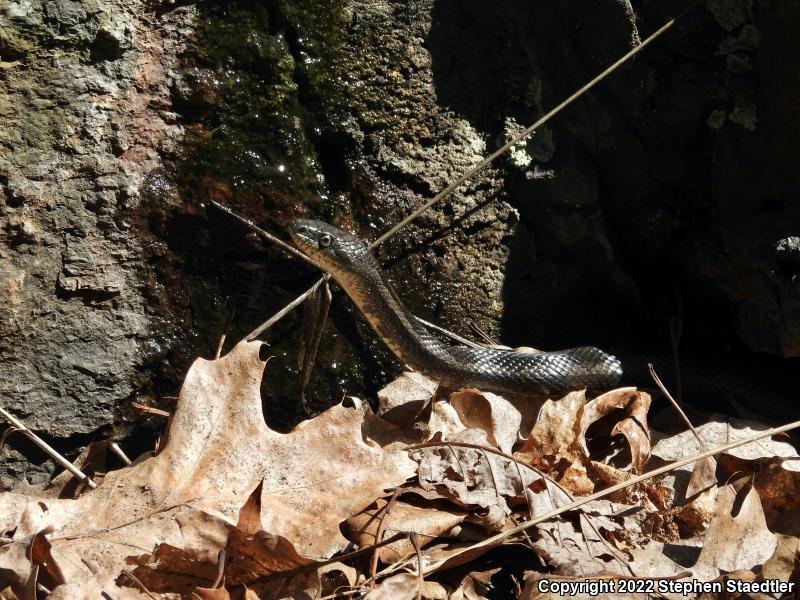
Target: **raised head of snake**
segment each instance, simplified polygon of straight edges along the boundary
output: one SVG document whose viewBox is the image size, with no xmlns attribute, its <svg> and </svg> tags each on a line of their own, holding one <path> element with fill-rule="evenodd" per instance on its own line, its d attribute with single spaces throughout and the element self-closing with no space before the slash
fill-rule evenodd
<svg viewBox="0 0 800 600">
<path fill-rule="evenodd" d="M 309 219 L 296 219 L 290 223 L 289 232 L 296 246 L 322 269 L 331 274 L 338 280 L 349 272 L 361 274 L 377 266 L 376 262 L 367 248 L 356 236 L 321 221 Z"/>
<path fill-rule="evenodd" d="M 558 395 L 581 387 L 601 388 L 610 387 L 618 381 L 622 372 L 619 360 L 595 347 L 581 347 L 558 351 L 527 354 L 491 348 L 452 347 L 443 343 L 422 326 L 406 308 L 364 243 L 353 235 L 323 222 L 299 218 L 290 224 L 290 233 L 296 245 L 319 267 L 330 274 L 350 297 L 378 335 L 397 356 L 410 367 L 423 373 L 440 384 L 450 388 L 475 387 L 487 391 L 544 395 Z"/>
</svg>

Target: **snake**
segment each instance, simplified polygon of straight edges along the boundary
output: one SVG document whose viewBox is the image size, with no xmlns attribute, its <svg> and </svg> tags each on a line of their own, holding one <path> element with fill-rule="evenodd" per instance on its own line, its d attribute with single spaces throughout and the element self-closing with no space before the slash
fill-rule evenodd
<svg viewBox="0 0 800 600">
<path fill-rule="evenodd" d="M 608 389 L 617 384 L 622 374 L 622 366 L 617 358 L 593 346 L 583 346 L 563 350 L 531 353 L 483 347 L 451 346 L 434 336 L 404 305 L 391 283 L 366 245 L 353 234 L 321 221 L 309 219 L 295 219 L 289 223 L 288 229 L 295 246 L 319 268 L 329 274 L 350 298 L 374 331 L 395 356 L 411 368 L 449 389 L 473 388 L 500 394 L 520 394 L 541 397 L 560 397 L 569 392 L 581 389 Z"/>
</svg>

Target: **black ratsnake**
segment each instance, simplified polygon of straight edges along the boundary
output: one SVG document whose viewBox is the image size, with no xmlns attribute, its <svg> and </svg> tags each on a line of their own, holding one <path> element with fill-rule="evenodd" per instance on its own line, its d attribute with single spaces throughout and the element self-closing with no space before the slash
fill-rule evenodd
<svg viewBox="0 0 800 600">
<path fill-rule="evenodd" d="M 353 235 L 320 221 L 297 218 L 289 227 L 293 242 L 321 269 L 329 273 L 353 301 L 380 338 L 401 361 L 447 388 L 475 387 L 484 391 L 558 397 L 570 391 L 583 388 L 601 389 L 615 386 L 622 374 L 621 364 L 616 358 L 595 347 L 580 347 L 553 352 L 525 353 L 497 349 L 448 346 L 432 335 L 405 307 L 366 246 Z"/>
</svg>

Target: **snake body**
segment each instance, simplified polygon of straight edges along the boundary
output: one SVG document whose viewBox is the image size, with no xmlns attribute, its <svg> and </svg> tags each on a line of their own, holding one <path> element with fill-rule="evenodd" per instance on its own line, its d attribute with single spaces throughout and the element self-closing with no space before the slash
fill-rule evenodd
<svg viewBox="0 0 800 600">
<path fill-rule="evenodd" d="M 474 387 L 485 391 L 543 396 L 559 396 L 573 390 L 584 388 L 609 388 L 617 383 L 622 373 L 621 364 L 616 358 L 595 347 L 580 347 L 551 352 L 525 353 L 488 348 L 454 347 L 445 344 L 431 334 L 406 308 L 367 247 L 353 235 L 323 222 L 309 219 L 297 219 L 290 224 L 289 230 L 295 244 L 319 267 L 330 274 L 356 305 L 378 336 L 402 362 L 448 388 Z"/>
</svg>

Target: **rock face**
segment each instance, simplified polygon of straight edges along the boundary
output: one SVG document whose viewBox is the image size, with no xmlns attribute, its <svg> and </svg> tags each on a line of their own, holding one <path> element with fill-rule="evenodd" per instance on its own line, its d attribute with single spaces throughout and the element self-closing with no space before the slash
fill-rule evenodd
<svg viewBox="0 0 800 600">
<path fill-rule="evenodd" d="M 222 332 L 236 340 L 283 306 L 318 276 L 202 204 L 217 199 L 279 235 L 292 215 L 316 215 L 373 239 L 667 21 L 654 5 L 635 9 L 625 0 L 537 5 L 519 0 L 330 1 L 204 2 L 186 6 L 114 0 L 19 0 L 0 5 L 0 396 L 5 407 L 67 449 L 128 420 L 128 399 L 167 404 L 193 356 L 212 354 Z M 748 0 L 711 0 L 681 17 L 674 27 L 629 64 L 382 247 L 377 254 L 414 312 L 473 338 L 472 324 L 502 342 L 552 348 L 591 343 L 621 354 L 668 345 L 667 322 L 681 316 L 687 355 L 736 356 L 735 371 L 756 351 L 780 357 L 800 357 L 800 203 L 796 148 L 800 130 L 797 108 L 800 9 L 791 1 L 757 5 Z M 308 394 L 320 406 L 338 400 L 344 391 L 368 395 L 399 369 L 345 299 L 337 296 Z M 268 366 L 264 391 L 268 414 L 288 425 L 298 394 L 294 361 L 298 315 L 291 315 L 267 334 L 277 356 Z M 29 451 L 12 438 L 0 456 L 8 485 L 20 477 L 39 478 Z M 774 359 L 769 368 L 797 367 Z"/>
<path fill-rule="evenodd" d="M 143 2 L 84 2 L 60 0 L 53 2 L 5 2 L 0 9 L 0 279 L 0 394 L 4 407 L 21 417 L 30 427 L 59 438 L 90 432 L 112 424 L 121 404 L 147 382 L 148 346 L 158 322 L 152 313 L 153 303 L 147 295 L 147 238 L 130 220 L 139 202 L 143 177 L 180 143 L 183 130 L 171 108 L 169 88 L 176 57 L 189 30 L 192 10 L 175 11 L 170 17 L 150 22 L 151 12 Z M 10 449 L 2 459 L 8 464 L 20 459 Z"/>
</svg>

